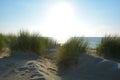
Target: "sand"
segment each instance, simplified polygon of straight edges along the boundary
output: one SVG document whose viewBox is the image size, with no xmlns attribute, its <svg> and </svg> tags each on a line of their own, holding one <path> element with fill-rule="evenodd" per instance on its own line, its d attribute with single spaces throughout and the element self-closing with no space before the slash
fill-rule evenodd
<svg viewBox="0 0 120 80">
<path fill-rule="evenodd" d="M 69 69 L 65 71 L 62 72 L 64 73 L 59 75 L 62 77 L 62 80 L 120 80 L 120 63 L 119 63 L 105 59 L 98 57 L 86 54 L 81 54 L 79 58 L 79 62 L 78 65 L 75 65 L 73 66 Z"/>
<path fill-rule="evenodd" d="M 35 54 L 34 53 L 22 52 L 18 52 L 12 55 L 12 56 L 1 59 L 0 60 L 0 80 L 60 80 L 60 78 L 61 77 L 57 76 L 57 67 L 52 63 L 48 60 L 46 59 L 42 59 Z"/>
<path fill-rule="evenodd" d="M 75 65 L 68 69 L 64 71 L 62 71 L 58 70 L 58 67 L 53 63 L 51 63 L 51 61 L 47 59 L 44 59 L 39 57 L 35 54 L 30 52 L 24 52 L 20 51 L 8 57 L 2 58 L 0 60 L 0 80 L 120 80 L 120 63 L 119 63 L 105 59 L 94 56 L 93 56 L 86 54 L 81 54 L 79 58 L 79 62 L 78 65 Z"/>
</svg>

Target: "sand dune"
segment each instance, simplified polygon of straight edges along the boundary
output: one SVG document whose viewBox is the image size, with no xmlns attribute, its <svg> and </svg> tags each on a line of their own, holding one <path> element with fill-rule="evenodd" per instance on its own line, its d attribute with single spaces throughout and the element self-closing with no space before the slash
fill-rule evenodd
<svg viewBox="0 0 120 80">
<path fill-rule="evenodd" d="M 49 62 L 49 60 L 42 59 L 35 54 L 33 53 L 18 52 L 16 53 L 11 56 L 6 58 L 0 59 L 0 80 L 60 80 L 60 78 L 56 75 L 57 67 L 56 67 L 52 64 Z"/>
<path fill-rule="evenodd" d="M 55 64 L 51 63 L 51 61 L 47 59 L 42 59 L 35 54 L 34 53 L 22 52 L 17 52 L 11 56 L 4 58 L 0 59 L 0 80 L 120 80 L 120 63 L 116 63 L 118 62 L 111 61 L 97 57 L 85 54 L 81 54 L 79 58 L 79 62 L 78 65 L 75 65 L 70 68 L 70 69 L 63 71 L 58 70 L 57 66 Z"/>
</svg>

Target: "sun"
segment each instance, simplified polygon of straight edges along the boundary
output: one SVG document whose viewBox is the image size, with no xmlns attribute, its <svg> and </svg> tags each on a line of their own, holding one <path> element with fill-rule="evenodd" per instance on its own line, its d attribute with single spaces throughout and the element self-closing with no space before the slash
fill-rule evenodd
<svg viewBox="0 0 120 80">
<path fill-rule="evenodd" d="M 52 4 L 48 9 L 46 13 L 47 13 L 45 21 L 45 23 L 42 27 L 41 32 L 43 32 L 45 35 L 46 37 L 46 35 L 52 37 L 53 37 L 58 40 L 58 42 L 64 43 L 69 37 L 81 35 L 81 34 L 86 33 L 84 34 L 88 33 L 88 32 L 85 26 L 81 25 L 83 24 L 82 21 L 77 18 L 75 17 L 77 17 L 76 6 L 74 4 L 67 2 L 63 1 L 65 2 L 59 2 L 54 4 L 54 5 Z M 84 27 L 81 27 L 82 26 Z"/>
<path fill-rule="evenodd" d="M 67 36 L 68 38 L 69 32 L 67 29 L 71 30 L 70 29 L 70 28 L 74 21 L 72 21 L 76 19 L 74 19 L 75 17 L 74 11 L 75 13 L 74 8 L 74 6 L 68 2 L 57 2 L 59 3 L 52 4 L 48 9 L 46 13 L 47 13 L 46 16 L 44 28 L 50 28 L 45 32 L 47 32 L 46 35 L 52 36 L 63 42 L 63 40 L 64 42 Z M 50 34 L 47 34 L 48 33 Z"/>
<path fill-rule="evenodd" d="M 57 3 L 49 8 L 48 13 L 47 17 L 48 16 L 47 18 L 49 22 L 50 21 L 51 23 L 51 21 L 58 24 L 58 23 L 65 24 L 65 23 L 70 21 L 71 20 L 70 17 L 71 19 L 74 15 L 74 11 L 73 7 L 70 3 L 64 2 L 61 2 Z"/>
</svg>

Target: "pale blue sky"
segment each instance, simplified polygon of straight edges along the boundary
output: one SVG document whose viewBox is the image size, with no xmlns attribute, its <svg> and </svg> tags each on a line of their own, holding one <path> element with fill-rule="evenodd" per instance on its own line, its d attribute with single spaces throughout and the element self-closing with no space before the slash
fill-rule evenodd
<svg viewBox="0 0 120 80">
<path fill-rule="evenodd" d="M 72 36 L 103 36 L 106 34 L 120 34 L 120 0 L 0 0 L 0 32 L 5 33 L 15 33 L 22 29 L 28 30 L 32 32 L 39 32 L 44 36 L 53 37 L 58 40 L 58 41 L 63 42 L 68 38 Z"/>
</svg>

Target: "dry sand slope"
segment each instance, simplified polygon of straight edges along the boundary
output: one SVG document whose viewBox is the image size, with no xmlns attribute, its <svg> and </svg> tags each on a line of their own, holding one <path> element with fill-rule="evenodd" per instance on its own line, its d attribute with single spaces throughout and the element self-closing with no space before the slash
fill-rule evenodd
<svg viewBox="0 0 120 80">
<path fill-rule="evenodd" d="M 65 71 L 58 71 L 56 66 L 48 60 L 46 59 L 42 59 L 35 54 L 33 53 L 17 52 L 17 53 L 12 55 L 12 56 L 6 58 L 0 59 L 0 80 L 120 80 L 120 63 L 119 63 L 112 61 L 107 60 L 100 58 L 85 54 L 81 54 L 80 56 L 78 65 L 75 65 L 69 69 Z"/>
<path fill-rule="evenodd" d="M 57 67 L 51 63 L 50 64 L 49 60 L 41 59 L 36 55 L 32 53 L 17 52 L 17 53 L 7 58 L 1 59 L 0 60 L 0 80 L 60 80 L 59 76 L 56 75 Z"/>
</svg>

